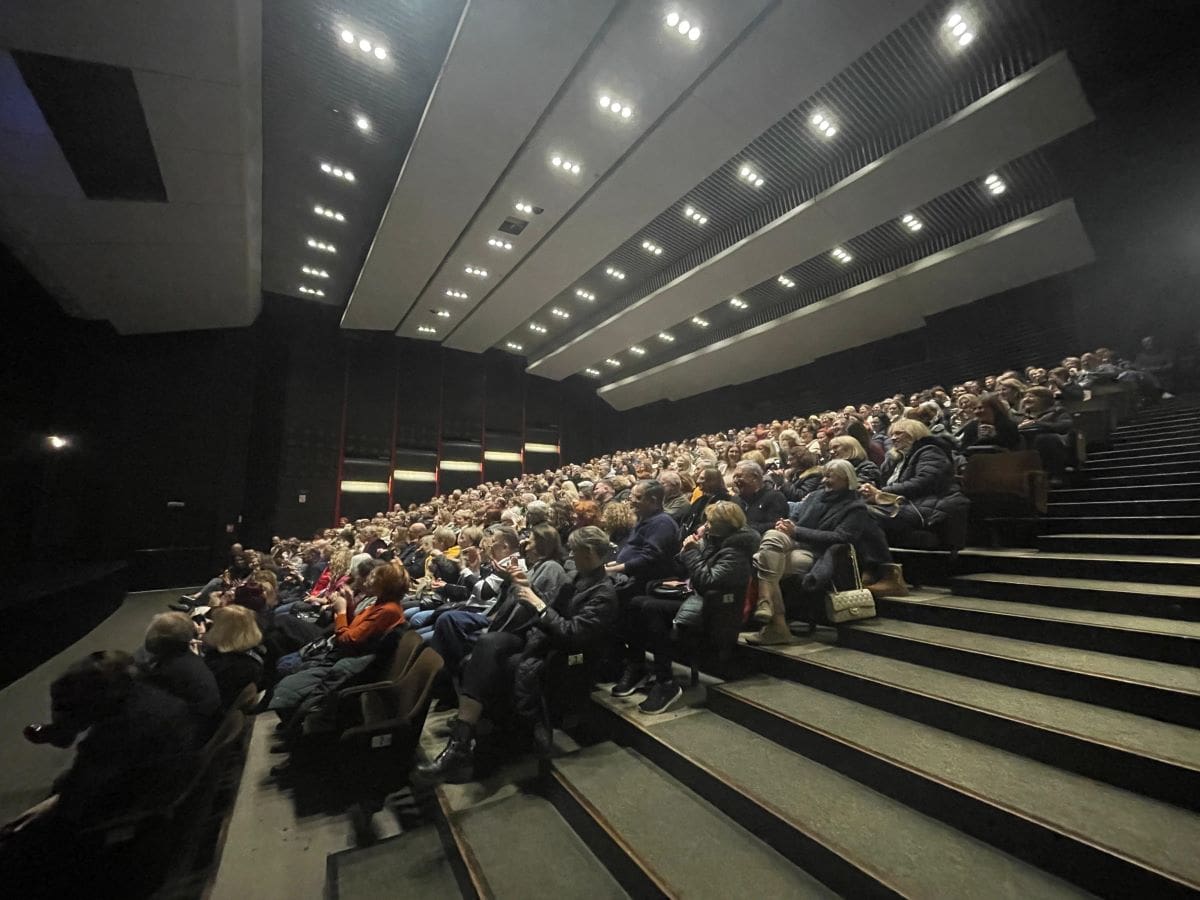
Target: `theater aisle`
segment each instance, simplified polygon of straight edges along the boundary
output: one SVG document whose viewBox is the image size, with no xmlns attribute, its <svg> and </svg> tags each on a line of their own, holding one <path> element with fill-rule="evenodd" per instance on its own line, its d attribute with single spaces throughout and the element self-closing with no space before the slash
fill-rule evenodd
<svg viewBox="0 0 1200 900">
<path fill-rule="evenodd" d="M 72 663 L 93 650 L 122 649 L 131 652 L 141 644 L 145 630 L 152 616 L 166 609 L 166 604 L 189 588 L 129 593 L 116 611 L 84 637 L 24 676 L 0 691 L 0 718 L 7 726 L 0 730 L 0 757 L 4 762 L 0 782 L 0 822 L 7 821 L 45 797 L 54 778 L 70 763 L 74 751 L 57 749 L 48 745 L 34 745 L 23 739 L 22 728 L 26 723 L 45 721 L 49 714 L 49 687 L 52 681 Z"/>
</svg>

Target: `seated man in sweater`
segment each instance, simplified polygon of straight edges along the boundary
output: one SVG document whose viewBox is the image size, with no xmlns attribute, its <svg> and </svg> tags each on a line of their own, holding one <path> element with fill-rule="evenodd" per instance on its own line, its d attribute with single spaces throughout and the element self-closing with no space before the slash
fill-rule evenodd
<svg viewBox="0 0 1200 900">
<path fill-rule="evenodd" d="M 649 480 L 636 482 L 631 491 L 630 500 L 638 518 L 631 534 L 614 561 L 607 564 L 606 569 L 609 575 L 624 574 L 631 580 L 633 593 L 642 593 L 648 582 L 671 577 L 674 573 L 674 561 L 680 546 L 678 526 L 674 519 L 663 511 L 664 489 L 661 483 Z"/>
</svg>

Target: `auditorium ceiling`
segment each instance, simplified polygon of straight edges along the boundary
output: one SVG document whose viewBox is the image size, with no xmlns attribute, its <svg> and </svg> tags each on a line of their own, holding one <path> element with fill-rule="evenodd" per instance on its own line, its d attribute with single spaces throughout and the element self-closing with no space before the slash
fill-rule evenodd
<svg viewBox="0 0 1200 900">
<path fill-rule="evenodd" d="M 583 378 L 619 409 L 741 382 L 920 325 L 928 314 L 1087 264 L 1094 253 L 1049 149 L 1095 118 L 1061 35 L 1038 0 L 820 0 L 317 0 L 8 3 L 0 37 L 0 151 L 0 233 L 33 273 L 77 315 L 108 319 L 124 333 L 236 326 L 254 321 L 264 291 L 343 308 L 342 328 L 385 331 L 474 353 L 494 349 L 524 357 L 531 373 L 554 379 Z"/>
</svg>

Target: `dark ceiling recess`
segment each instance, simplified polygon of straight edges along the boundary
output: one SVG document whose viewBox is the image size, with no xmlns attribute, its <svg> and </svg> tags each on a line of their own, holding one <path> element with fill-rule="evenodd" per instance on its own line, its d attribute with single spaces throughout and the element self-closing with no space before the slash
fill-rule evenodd
<svg viewBox="0 0 1200 900">
<path fill-rule="evenodd" d="M 519 235 L 527 226 L 530 222 L 513 217 L 507 217 L 499 227 L 499 231 L 515 235 Z"/>
<path fill-rule="evenodd" d="M 11 51 L 26 84 L 38 104 L 86 196 L 91 199 L 164 202 L 168 200 L 132 72 L 127 68 L 23 51 Z"/>
</svg>

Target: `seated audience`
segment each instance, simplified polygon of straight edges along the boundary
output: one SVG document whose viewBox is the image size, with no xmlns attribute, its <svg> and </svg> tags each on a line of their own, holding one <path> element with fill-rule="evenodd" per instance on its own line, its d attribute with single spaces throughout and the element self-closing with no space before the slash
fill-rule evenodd
<svg viewBox="0 0 1200 900">
<path fill-rule="evenodd" d="M 204 652 L 203 660 L 213 674 L 219 691 L 222 709 L 228 710 L 248 683 L 258 687 L 263 683 L 264 661 L 261 645 L 263 637 L 252 612 L 243 606 L 232 605 L 212 610 L 211 621 L 203 637 Z"/>
<path fill-rule="evenodd" d="M 688 513 L 680 523 L 680 533 L 685 535 L 693 533 L 706 522 L 706 509 L 714 502 L 731 499 L 720 472 L 716 467 L 706 467 L 701 472 L 697 489 L 698 493 L 692 502 Z"/>
<path fill-rule="evenodd" d="M 858 482 L 878 485 L 881 477 L 879 467 L 867 457 L 865 449 L 859 440 L 848 435 L 841 435 L 832 439 L 830 443 L 830 454 L 833 459 L 839 459 L 848 461 L 854 469 L 856 477 Z"/>
<path fill-rule="evenodd" d="M 196 722 L 198 732 L 206 739 L 219 723 L 219 716 L 224 709 L 217 683 L 212 672 L 196 652 L 197 634 L 196 625 L 187 614 L 176 611 L 154 615 L 146 632 L 143 646 L 133 655 L 140 677 L 184 701 Z"/>
<path fill-rule="evenodd" d="M 662 508 L 664 489 L 660 483 L 644 479 L 635 484 L 631 492 L 631 502 L 637 516 L 637 521 L 628 539 L 618 552 L 614 560 L 605 566 L 609 575 L 623 574 L 631 581 L 631 594 L 641 593 L 649 581 L 668 578 L 674 573 L 673 560 L 678 551 L 680 542 L 677 523 Z"/>
<path fill-rule="evenodd" d="M 687 515 L 690 510 L 691 504 L 689 496 L 684 493 L 682 481 L 678 472 L 668 469 L 660 473 L 657 480 L 664 490 L 663 505 L 663 511 L 678 523 Z"/>
<path fill-rule="evenodd" d="M 993 393 L 980 396 L 973 418 L 966 422 L 958 434 L 959 448 L 966 455 L 978 452 L 993 452 L 1017 449 L 1020 445 L 1020 437 L 1017 425 L 1005 404 L 999 395 Z"/>
<path fill-rule="evenodd" d="M 773 528 L 775 523 L 788 514 L 787 500 L 783 493 L 764 484 L 764 472 L 760 465 L 752 461 L 744 460 L 737 465 L 735 473 L 736 502 L 746 515 L 747 525 L 762 535 Z"/>
</svg>

